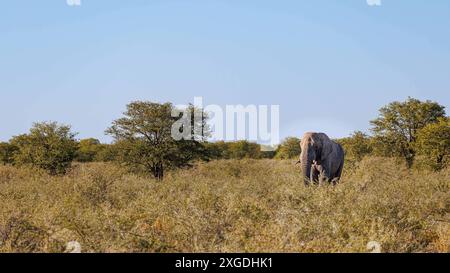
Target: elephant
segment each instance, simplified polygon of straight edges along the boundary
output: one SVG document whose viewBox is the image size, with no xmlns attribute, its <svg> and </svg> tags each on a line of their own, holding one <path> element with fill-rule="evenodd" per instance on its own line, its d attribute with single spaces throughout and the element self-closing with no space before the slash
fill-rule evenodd
<svg viewBox="0 0 450 273">
<path fill-rule="evenodd" d="M 342 174 L 344 163 L 344 151 L 341 145 L 333 141 L 324 133 L 319 133 L 310 132 L 305 133 L 301 141 L 301 151 L 300 159 L 301 167 L 304 178 L 305 185 L 309 185 L 311 183 L 322 185 L 326 182 L 336 185 L 339 181 Z"/>
</svg>

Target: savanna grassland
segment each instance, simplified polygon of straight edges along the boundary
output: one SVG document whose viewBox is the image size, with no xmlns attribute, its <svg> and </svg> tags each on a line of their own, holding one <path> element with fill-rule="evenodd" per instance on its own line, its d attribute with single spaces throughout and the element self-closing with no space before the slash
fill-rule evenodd
<svg viewBox="0 0 450 273">
<path fill-rule="evenodd" d="M 335 187 L 305 187 L 294 160 L 221 160 L 197 164 L 194 168 L 169 172 L 163 181 L 130 173 L 117 165 L 110 163 L 95 163 L 75 164 L 65 176 L 50 176 L 46 172 L 33 169 L 0 166 L 0 252 L 64 252 L 68 241 L 79 241 L 83 252 L 368 252 L 367 244 L 372 241 L 379 242 L 383 252 L 450 252 L 450 172 L 449 168 L 436 172 L 410 170 L 392 159 L 368 157 L 361 162 L 347 165 L 341 184 Z"/>
</svg>

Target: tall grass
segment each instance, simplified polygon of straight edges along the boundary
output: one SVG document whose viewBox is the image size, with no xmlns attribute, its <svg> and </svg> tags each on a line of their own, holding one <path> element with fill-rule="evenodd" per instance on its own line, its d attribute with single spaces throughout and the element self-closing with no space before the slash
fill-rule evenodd
<svg viewBox="0 0 450 273">
<path fill-rule="evenodd" d="M 53 177 L 39 171 L 6 166 L 0 167 L 0 252 L 63 252 L 68 241 L 76 241 L 81 244 L 83 252 L 367 252 L 367 244 L 371 241 L 379 242 L 384 252 L 450 252 L 450 173 L 449 168 L 439 173 L 411 171 L 387 158 L 368 158 L 347 168 L 341 184 L 335 187 L 304 187 L 296 162 L 272 160 L 217 161 L 199 164 L 195 168 L 171 173 L 161 182 L 131 174 L 119 167 L 111 164 L 79 164 L 65 176 Z"/>
</svg>

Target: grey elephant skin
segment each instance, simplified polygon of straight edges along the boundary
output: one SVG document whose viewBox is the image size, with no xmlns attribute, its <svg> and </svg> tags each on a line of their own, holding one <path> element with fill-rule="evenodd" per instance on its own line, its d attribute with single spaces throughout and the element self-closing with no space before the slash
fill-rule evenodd
<svg viewBox="0 0 450 273">
<path fill-rule="evenodd" d="M 341 177 L 344 165 L 344 151 L 341 145 L 333 141 L 324 133 L 319 133 L 309 132 L 304 134 L 301 141 L 301 146 L 302 152 L 300 158 L 301 167 L 305 184 L 308 185 L 311 183 L 318 184 L 330 183 L 337 184 Z"/>
</svg>

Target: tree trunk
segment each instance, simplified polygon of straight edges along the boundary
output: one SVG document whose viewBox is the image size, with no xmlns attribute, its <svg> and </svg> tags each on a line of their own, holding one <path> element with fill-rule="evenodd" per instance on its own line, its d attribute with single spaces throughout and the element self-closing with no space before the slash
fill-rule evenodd
<svg viewBox="0 0 450 273">
<path fill-rule="evenodd" d="M 163 163 L 160 162 L 153 165 L 152 170 L 152 172 L 155 178 L 158 180 L 162 181 L 164 176 L 164 172 Z"/>
<path fill-rule="evenodd" d="M 415 157 L 415 151 L 411 149 L 408 149 L 407 151 L 407 155 L 405 157 L 407 165 L 408 168 L 411 169 L 413 165 Z"/>
</svg>

